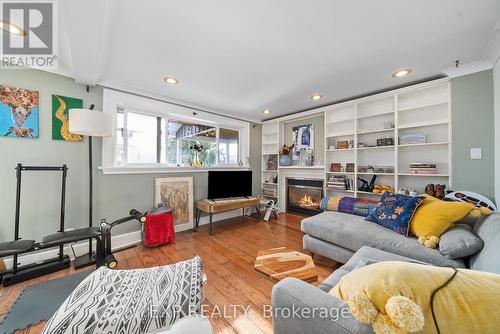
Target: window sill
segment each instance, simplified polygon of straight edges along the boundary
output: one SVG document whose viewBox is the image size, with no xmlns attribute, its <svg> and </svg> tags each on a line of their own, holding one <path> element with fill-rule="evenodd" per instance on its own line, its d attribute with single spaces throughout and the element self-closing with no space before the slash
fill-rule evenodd
<svg viewBox="0 0 500 334">
<path fill-rule="evenodd" d="M 203 167 L 201 168 L 183 167 L 143 166 L 136 166 L 114 167 L 101 167 L 103 166 L 97 168 L 102 171 L 104 175 L 125 174 L 154 174 L 177 173 L 206 173 L 209 171 L 215 171 L 213 170 L 222 171 L 250 170 L 250 166 L 235 166 Z"/>
</svg>

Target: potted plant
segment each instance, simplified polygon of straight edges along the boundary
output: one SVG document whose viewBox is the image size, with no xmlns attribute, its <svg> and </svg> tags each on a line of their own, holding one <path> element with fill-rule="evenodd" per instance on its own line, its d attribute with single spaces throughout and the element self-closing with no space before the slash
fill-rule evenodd
<svg viewBox="0 0 500 334">
<path fill-rule="evenodd" d="M 294 146 L 295 145 L 287 146 L 285 143 L 282 148 L 279 151 L 280 158 L 279 160 L 279 164 L 282 166 L 290 166 L 292 162 L 291 156 Z"/>
</svg>

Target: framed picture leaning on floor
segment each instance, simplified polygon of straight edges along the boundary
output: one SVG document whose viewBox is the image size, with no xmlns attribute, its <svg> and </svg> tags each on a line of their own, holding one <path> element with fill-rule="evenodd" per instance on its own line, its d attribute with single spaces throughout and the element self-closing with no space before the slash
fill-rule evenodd
<svg viewBox="0 0 500 334">
<path fill-rule="evenodd" d="M 193 200 L 194 202 L 193 191 L 193 176 L 189 177 L 156 177 L 154 180 L 154 207 L 160 203 L 166 206 L 174 207 L 174 227 L 176 232 L 194 228 L 193 227 L 194 217 Z"/>
</svg>

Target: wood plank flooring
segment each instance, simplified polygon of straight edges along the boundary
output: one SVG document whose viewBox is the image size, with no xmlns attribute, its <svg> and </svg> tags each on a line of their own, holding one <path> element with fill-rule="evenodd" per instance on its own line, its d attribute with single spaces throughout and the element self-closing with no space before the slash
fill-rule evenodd
<svg viewBox="0 0 500 334">
<path fill-rule="evenodd" d="M 173 263 L 199 255 L 202 259 L 208 280 L 204 290 L 205 294 L 204 309 L 206 315 L 211 315 L 210 320 L 215 333 L 272 333 L 271 319 L 264 316 L 264 307 L 271 304 L 271 291 L 274 283 L 255 272 L 254 263 L 258 250 L 284 246 L 294 250 L 302 251 L 302 233 L 299 228 L 302 217 L 289 214 L 281 214 L 279 220 L 273 220 L 268 223 L 247 218 L 243 224 L 240 217 L 215 223 L 213 236 L 208 236 L 208 228 L 205 224 L 196 231 L 187 231 L 176 234 L 176 244 L 154 248 L 145 248 L 141 245 L 115 253 L 119 263 L 117 269 L 130 269 L 148 267 Z M 29 285 L 75 273 L 73 267 L 65 270 L 32 280 L 7 288 L 0 287 L 0 320 L 4 317 L 22 290 Z M 333 272 L 340 265 L 327 259 L 316 256 L 314 260 L 316 264 L 319 276 L 317 284 Z M 18 333 L 39 333 L 43 328 L 44 322 L 17 332 Z"/>
</svg>

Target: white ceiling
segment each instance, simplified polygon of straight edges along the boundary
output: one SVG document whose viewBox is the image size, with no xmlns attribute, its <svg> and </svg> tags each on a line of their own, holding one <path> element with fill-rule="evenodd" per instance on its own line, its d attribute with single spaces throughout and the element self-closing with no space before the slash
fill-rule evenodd
<svg viewBox="0 0 500 334">
<path fill-rule="evenodd" d="M 159 97 L 250 120 L 261 120 L 315 107 L 351 97 L 432 77 L 453 66 L 456 59 L 460 59 L 462 64 L 480 61 L 492 62 L 493 32 L 500 15 L 500 1 L 496 0 L 301 0 L 185 0 L 181 1 L 125 0 L 74 0 L 61 2 L 61 72 L 73 76 L 78 83 L 97 84 Z M 414 72 L 406 78 L 394 79 L 390 74 L 399 68 L 411 68 Z M 168 85 L 161 80 L 167 75 L 173 75 L 181 81 L 179 85 Z M 309 101 L 308 97 L 317 91 L 326 97 L 318 102 Z M 272 115 L 262 115 L 263 108 L 272 108 Z"/>
</svg>

